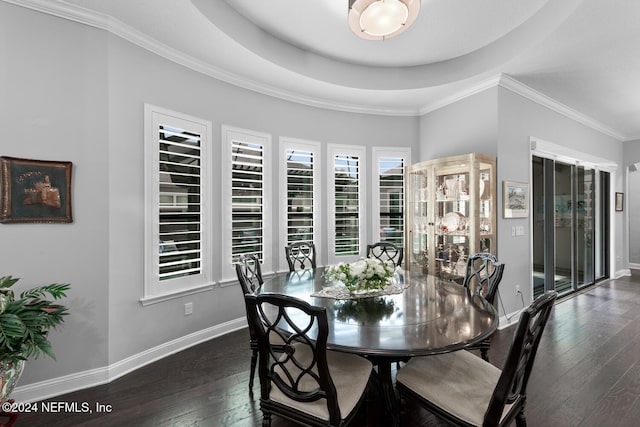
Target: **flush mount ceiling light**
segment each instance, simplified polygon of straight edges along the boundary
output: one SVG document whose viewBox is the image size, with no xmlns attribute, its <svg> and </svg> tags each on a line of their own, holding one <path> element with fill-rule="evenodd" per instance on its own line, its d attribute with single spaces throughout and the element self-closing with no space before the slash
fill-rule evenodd
<svg viewBox="0 0 640 427">
<path fill-rule="evenodd" d="M 403 32 L 413 23 L 417 16 L 420 9 L 420 0 L 349 0 L 349 9 L 348 18 L 349 26 L 355 34 L 364 39 L 371 40 L 383 40 L 397 35 Z"/>
</svg>

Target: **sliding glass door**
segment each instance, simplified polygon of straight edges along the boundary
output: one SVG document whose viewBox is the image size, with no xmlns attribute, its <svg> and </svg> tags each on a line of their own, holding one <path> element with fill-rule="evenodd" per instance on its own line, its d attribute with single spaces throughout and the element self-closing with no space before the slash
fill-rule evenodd
<svg viewBox="0 0 640 427">
<path fill-rule="evenodd" d="M 576 241 L 576 271 L 577 275 L 576 279 L 578 288 L 591 284 L 595 281 L 595 252 L 593 247 L 594 241 L 594 192 L 593 194 L 595 170 L 577 166 L 576 169 L 575 213 Z"/>
<path fill-rule="evenodd" d="M 534 297 L 538 296 L 547 290 L 555 290 L 561 295 L 576 291 L 608 275 L 607 257 L 608 247 L 606 235 L 608 228 L 608 193 L 609 173 L 578 165 L 565 163 L 551 159 L 534 156 L 532 160 L 533 182 L 532 188 L 533 204 L 533 275 Z"/>
<path fill-rule="evenodd" d="M 572 291 L 573 275 L 572 262 L 575 256 L 574 240 L 572 238 L 574 221 L 573 220 L 573 214 L 572 197 L 573 185 L 572 175 L 573 167 L 559 162 L 554 162 L 554 175 L 553 200 L 554 214 L 553 232 L 554 234 L 554 264 L 553 287 L 560 295 Z"/>
</svg>

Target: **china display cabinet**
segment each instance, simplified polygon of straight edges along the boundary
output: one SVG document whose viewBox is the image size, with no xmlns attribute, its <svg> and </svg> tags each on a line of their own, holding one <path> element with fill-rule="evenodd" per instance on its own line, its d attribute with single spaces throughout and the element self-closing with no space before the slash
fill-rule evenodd
<svg viewBox="0 0 640 427">
<path fill-rule="evenodd" d="M 406 225 L 408 232 L 405 251 L 406 268 L 455 280 L 464 276 L 468 255 L 480 252 L 489 252 L 497 256 L 496 239 L 496 159 L 492 156 L 476 153 L 426 161 L 407 167 Z"/>
</svg>

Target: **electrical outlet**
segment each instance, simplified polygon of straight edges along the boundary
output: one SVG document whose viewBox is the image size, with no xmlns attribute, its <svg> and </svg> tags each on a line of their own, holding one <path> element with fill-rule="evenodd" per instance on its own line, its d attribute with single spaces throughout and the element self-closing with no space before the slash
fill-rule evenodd
<svg viewBox="0 0 640 427">
<path fill-rule="evenodd" d="M 515 291 L 516 295 L 520 294 L 520 287 L 519 285 L 515 285 Z"/>
<path fill-rule="evenodd" d="M 193 303 L 191 302 L 187 302 L 189 303 L 185 303 L 184 308 L 184 312 L 185 316 L 193 314 Z"/>
</svg>

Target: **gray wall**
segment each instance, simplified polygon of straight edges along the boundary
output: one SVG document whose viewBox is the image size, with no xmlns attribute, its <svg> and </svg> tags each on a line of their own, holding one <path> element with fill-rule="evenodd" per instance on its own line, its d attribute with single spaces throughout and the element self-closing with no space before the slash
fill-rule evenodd
<svg viewBox="0 0 640 427">
<path fill-rule="evenodd" d="M 627 186 L 625 190 L 624 210 L 628 226 L 628 230 L 625 234 L 627 238 L 627 244 L 629 256 L 629 262 L 636 268 L 640 267 L 640 169 L 640 143 L 640 139 L 625 142 L 624 149 L 625 169 L 628 175 Z M 629 171 L 629 165 L 638 164 L 635 171 Z"/>
<path fill-rule="evenodd" d="M 386 117 L 345 113 L 300 105 L 238 88 L 183 67 L 97 29 L 1 2 L 0 7 L 0 29 L 4 42 L 0 51 L 0 70 L 3 87 L 0 119 L 5 137 L 0 140 L 0 155 L 72 161 L 74 165 L 73 188 L 74 223 L 61 225 L 1 224 L 3 274 L 22 277 L 24 285 L 69 281 L 73 287 L 66 302 L 72 312 L 63 326 L 51 335 L 57 362 L 43 358 L 29 362 L 19 386 L 92 370 L 102 371 L 106 366 L 127 365 L 127 359 L 200 331 L 244 318 L 244 307 L 238 286 L 214 286 L 214 290 L 143 307 L 139 301 L 143 293 L 144 187 L 143 106 L 145 102 L 213 121 L 214 275 L 220 280 L 222 219 L 221 192 L 221 124 L 225 124 L 272 134 L 273 145 L 273 188 L 278 189 L 278 137 L 285 136 L 330 143 L 364 145 L 369 159 L 372 146 L 410 146 L 417 157 L 419 119 L 415 117 Z M 283 244 L 273 241 L 274 266 L 264 266 L 268 271 L 276 267 Z M 184 302 L 194 301 L 194 315 L 184 317 Z M 274 191 L 273 209 L 279 208 L 278 193 Z M 273 215 L 273 229 L 279 227 L 277 211 Z M 370 164 L 363 177 L 371 177 Z M 324 187 L 321 200 L 327 199 Z M 326 251 L 319 261 L 326 261 Z M 326 248 L 326 235 L 321 247 Z"/>
<path fill-rule="evenodd" d="M 629 261 L 636 268 L 640 267 L 640 199 L 638 195 L 640 191 L 640 170 L 636 170 L 628 174 L 628 187 L 625 193 L 624 208 L 627 212 L 628 222 L 628 237 Z"/>
<path fill-rule="evenodd" d="M 482 153 L 495 156 L 497 153 L 498 105 L 497 101 L 498 87 L 494 87 L 424 115 L 420 118 L 420 161 L 430 160 L 453 155 L 467 154 L 473 152 Z"/>
<path fill-rule="evenodd" d="M 586 154 L 622 163 L 622 143 L 500 86 L 498 98 L 499 109 L 498 152 L 498 180 L 499 186 L 505 180 L 529 182 L 531 174 L 530 137 L 535 137 Z M 505 219 L 498 215 L 498 248 L 501 260 L 508 266 L 505 270 L 502 283 L 513 286 L 519 284 L 524 293 L 525 303 L 532 301 L 532 287 L 530 274 L 531 250 L 531 238 L 527 230 L 524 236 L 511 237 L 511 227 L 522 225 L 525 229 L 530 230 L 531 215 L 528 219 Z M 622 257 L 624 251 L 620 243 L 622 236 L 622 224 L 619 217 L 611 216 L 615 229 L 611 248 L 619 257 L 611 267 L 612 274 L 623 268 Z M 507 311 L 519 309 L 521 304 L 516 295 L 507 288 L 506 292 L 501 292 Z M 621 188 L 620 169 L 611 178 L 617 188 Z M 502 206 L 502 197 L 499 191 L 499 206 Z"/>
<path fill-rule="evenodd" d="M 277 147 L 279 135 L 331 143 L 376 146 L 418 146 L 418 119 L 349 114 L 299 105 L 238 88 L 189 70 L 140 49 L 115 37 L 110 40 L 109 72 L 110 138 L 111 242 L 128 242 L 124 247 L 111 245 L 111 273 L 110 290 L 112 298 L 110 306 L 112 332 L 109 348 L 112 362 L 208 326 L 223 323 L 242 316 L 244 307 L 240 293 L 236 286 L 218 288 L 198 296 L 194 302 L 194 315 L 187 317 L 183 315 L 184 302 L 193 300 L 193 296 L 142 308 L 137 301 L 141 297 L 143 274 L 143 150 L 142 105 L 146 102 L 213 121 L 214 197 L 214 277 L 220 280 L 222 223 L 221 186 L 221 125 L 225 124 L 272 134 L 273 152 L 273 188 L 278 189 L 278 164 Z M 285 244 L 278 241 L 278 233 L 273 233 L 274 266 L 263 266 L 266 272 L 272 271 L 278 264 Z M 274 190 L 272 229 L 278 229 L 278 193 Z M 120 337 L 120 332 L 130 324 L 137 324 L 139 329 Z M 318 262 L 326 263 L 326 248 Z M 319 245 L 327 248 L 326 234 Z M 159 324 L 163 325 L 162 335 L 157 334 Z M 364 176 L 371 176 L 368 168 Z M 327 197 L 323 188 L 322 199 Z"/>
<path fill-rule="evenodd" d="M 612 160 L 622 165 L 622 143 L 519 95 L 499 85 L 421 117 L 420 126 L 420 160 L 424 160 L 470 152 L 481 152 L 497 156 L 498 231 L 497 250 L 499 257 L 506 265 L 500 292 L 504 307 L 500 314 L 510 314 L 522 308 L 522 303 L 515 293 L 516 284 L 523 290 L 525 305 L 532 301 L 531 265 L 531 253 L 530 218 L 503 219 L 500 211 L 502 204 L 502 180 L 529 182 L 531 173 L 530 137 L 536 137 L 590 155 Z M 614 215 L 615 231 L 614 249 L 618 258 L 612 268 L 612 272 L 623 269 L 626 265 L 623 258 L 627 251 L 622 244 L 623 224 L 620 217 Z M 522 225 L 526 231 L 524 236 L 511 237 L 511 227 Z M 623 187 L 619 169 L 612 177 L 617 189 Z"/>
<path fill-rule="evenodd" d="M 72 197 L 74 222 L 70 224 L 0 224 L 0 244 L 1 274 L 20 277 L 19 289 L 56 282 L 73 284 L 66 303 L 71 307 L 71 314 L 64 326 L 50 334 L 57 357 L 56 362 L 45 357 L 29 362 L 20 383 L 25 384 L 105 366 L 108 362 L 109 334 L 110 227 L 109 178 L 108 92 L 107 38 L 105 33 L 2 2 L 0 8 L 0 128 L 4 131 L 0 143 L 0 155 L 35 159 L 73 161 L 73 180 Z"/>
</svg>

